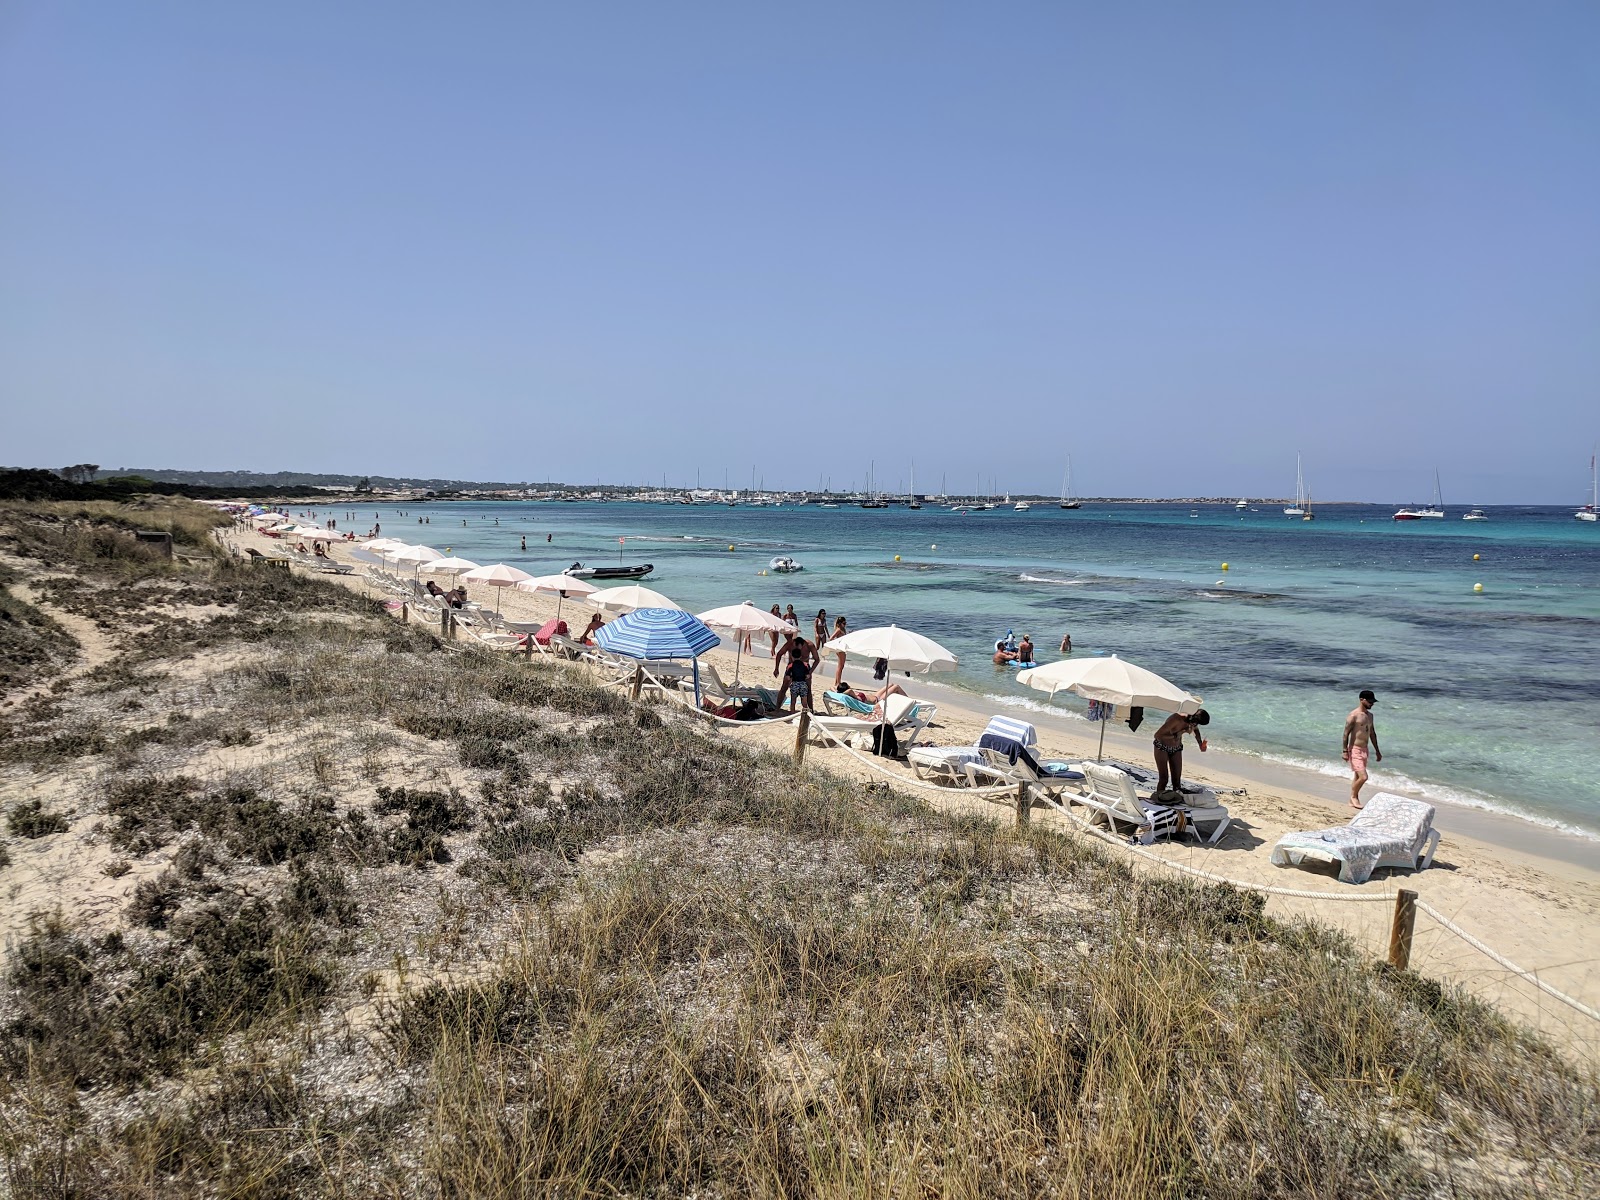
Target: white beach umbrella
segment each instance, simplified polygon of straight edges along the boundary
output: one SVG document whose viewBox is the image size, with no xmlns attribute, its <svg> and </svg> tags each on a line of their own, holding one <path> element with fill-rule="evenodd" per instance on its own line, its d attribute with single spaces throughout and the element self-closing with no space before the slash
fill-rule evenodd
<svg viewBox="0 0 1600 1200">
<path fill-rule="evenodd" d="M 681 607 L 660 593 L 637 584 L 597 590 L 585 597 L 587 602 L 593 604 L 603 611 L 625 613 L 644 608 L 662 608 L 682 611 Z"/>
<path fill-rule="evenodd" d="M 371 551 L 381 551 L 400 548 L 404 546 L 404 542 L 394 538 L 375 538 L 362 543 L 359 548 Z"/>
<path fill-rule="evenodd" d="M 741 604 L 718 608 L 698 615 L 699 620 L 714 629 L 725 629 L 733 631 L 736 645 L 736 683 L 738 682 L 743 640 L 747 634 L 759 632 L 797 632 L 796 626 L 755 605 L 752 601 L 746 601 Z"/>
<path fill-rule="evenodd" d="M 478 563 L 458 557 L 445 557 L 423 564 L 419 568 L 419 573 L 427 573 L 433 575 L 457 575 L 480 568 Z"/>
<path fill-rule="evenodd" d="M 1110 656 L 1065 660 L 1020 671 L 1016 679 L 1025 685 L 1052 695 L 1060 691 L 1068 691 L 1087 699 L 1114 705 L 1148 707 L 1179 714 L 1189 714 L 1201 707 L 1202 700 L 1155 673 L 1126 660 Z M 1103 751 L 1105 722 L 1101 722 L 1100 744 L 1096 760 Z"/>
<path fill-rule="evenodd" d="M 383 552 L 383 557 L 392 562 L 413 564 L 418 566 L 422 563 L 434 561 L 444 557 L 440 551 L 426 546 L 413 546 L 403 545 L 398 548 L 389 549 Z"/>
<path fill-rule="evenodd" d="M 530 578 L 520 581 L 514 585 L 517 590 L 533 593 L 552 594 L 558 596 L 558 609 L 555 619 L 560 620 L 560 613 L 564 599 L 570 596 L 577 597 L 585 597 L 599 590 L 595 585 L 584 579 L 558 574 Z"/>
<path fill-rule="evenodd" d="M 511 586 L 532 578 L 528 573 L 503 563 L 498 563 L 487 566 L 476 567 L 458 576 L 461 582 L 483 583 L 496 588 L 496 613 L 500 612 L 500 589 Z"/>
<path fill-rule="evenodd" d="M 826 653 L 843 653 L 850 657 L 867 660 L 887 660 L 889 670 L 925 673 L 954 671 L 957 667 L 957 657 L 933 640 L 908 630 L 891 625 L 853 631 L 826 643 Z"/>
</svg>

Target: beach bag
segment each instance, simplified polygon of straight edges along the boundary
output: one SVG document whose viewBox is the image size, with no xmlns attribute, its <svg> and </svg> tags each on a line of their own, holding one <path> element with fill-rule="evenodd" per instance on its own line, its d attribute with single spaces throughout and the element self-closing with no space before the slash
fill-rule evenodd
<svg viewBox="0 0 1600 1200">
<path fill-rule="evenodd" d="M 879 756 L 895 758 L 899 757 L 898 739 L 893 727 L 887 723 L 882 723 L 874 728 L 871 736 L 873 753 Z"/>
</svg>

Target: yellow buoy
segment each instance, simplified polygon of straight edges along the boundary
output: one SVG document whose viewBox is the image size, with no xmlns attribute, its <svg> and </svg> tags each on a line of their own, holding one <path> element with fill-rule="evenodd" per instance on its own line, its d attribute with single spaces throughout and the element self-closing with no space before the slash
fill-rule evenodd
<svg viewBox="0 0 1600 1200">
<path fill-rule="evenodd" d="M 734 552 L 735 548 L 734 544 L 729 544 L 727 548 L 729 552 Z"/>
<path fill-rule="evenodd" d="M 1477 594 L 1483 592 L 1484 588 L 1482 583 L 1474 583 L 1474 590 Z"/>
<path fill-rule="evenodd" d="M 1221 565 L 1221 569 L 1226 572 L 1231 568 L 1228 562 L 1223 562 Z"/>
<path fill-rule="evenodd" d="M 1477 552 L 1473 556 L 1473 561 L 1480 561 L 1481 556 Z"/>
<path fill-rule="evenodd" d="M 893 557 L 895 562 L 901 562 L 901 556 L 897 554 Z"/>
</svg>

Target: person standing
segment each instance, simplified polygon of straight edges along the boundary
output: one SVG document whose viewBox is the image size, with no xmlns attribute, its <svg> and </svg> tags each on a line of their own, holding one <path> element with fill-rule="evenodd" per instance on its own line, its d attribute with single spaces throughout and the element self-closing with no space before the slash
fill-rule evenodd
<svg viewBox="0 0 1600 1200">
<path fill-rule="evenodd" d="M 1155 733 L 1153 740 L 1154 760 L 1158 777 L 1157 787 L 1151 798 L 1158 803 L 1164 800 L 1182 800 L 1182 775 L 1183 735 L 1193 735 L 1202 753 L 1207 749 L 1207 744 L 1199 729 L 1209 724 L 1209 713 L 1202 708 L 1189 715 L 1172 714 Z"/>
<path fill-rule="evenodd" d="M 825 609 L 819 609 L 814 621 L 814 645 L 820 655 L 828 637 L 827 614 Z"/>
<path fill-rule="evenodd" d="M 844 672 L 846 656 L 842 651 L 836 654 L 837 661 L 834 690 L 838 691 L 842 690 Z M 840 616 L 835 619 L 831 640 L 837 641 L 845 636 L 847 632 L 847 622 L 845 616 Z"/>
<path fill-rule="evenodd" d="M 770 652 L 775 661 L 774 676 L 777 675 L 776 661 L 779 651 L 780 632 L 774 629 L 770 634 L 771 647 Z M 783 616 L 780 606 L 775 603 L 771 606 L 770 613 L 781 621 Z"/>
<path fill-rule="evenodd" d="M 1359 693 L 1357 706 L 1348 716 L 1344 727 L 1342 757 L 1349 763 L 1353 773 L 1350 801 L 1350 806 L 1358 810 L 1363 807 L 1359 793 L 1368 779 L 1369 745 L 1376 762 L 1382 761 L 1372 710 L 1377 702 L 1373 690 L 1364 690 Z"/>
</svg>

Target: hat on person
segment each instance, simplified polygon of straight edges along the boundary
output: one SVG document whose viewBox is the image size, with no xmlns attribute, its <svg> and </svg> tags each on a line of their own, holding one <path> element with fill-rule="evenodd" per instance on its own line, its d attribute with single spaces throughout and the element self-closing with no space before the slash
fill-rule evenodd
<svg viewBox="0 0 1600 1200">
<path fill-rule="evenodd" d="M 1359 693 L 1358 698 L 1375 704 L 1378 700 L 1373 691 L 1369 690 L 1364 690 Z"/>
</svg>

